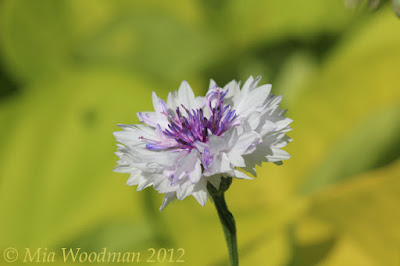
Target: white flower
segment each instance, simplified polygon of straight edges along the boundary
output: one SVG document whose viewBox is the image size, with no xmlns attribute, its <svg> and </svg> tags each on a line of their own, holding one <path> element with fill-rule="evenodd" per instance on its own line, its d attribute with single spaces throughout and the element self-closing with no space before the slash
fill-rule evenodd
<svg viewBox="0 0 400 266">
<path fill-rule="evenodd" d="M 196 97 L 188 83 L 184 80 L 177 92 L 169 93 L 166 103 L 153 92 L 152 96 L 155 112 L 139 112 L 138 116 L 142 124 L 128 125 L 119 125 L 124 131 L 113 132 L 118 144 L 118 150 L 115 154 L 119 157 L 118 164 L 113 171 L 130 174 L 127 185 L 137 185 L 138 191 L 152 185 L 158 192 L 165 194 L 160 210 L 164 208 L 175 199 L 182 200 L 192 194 L 198 202 L 204 206 L 208 198 L 207 181 L 219 190 L 222 175 L 245 179 L 252 179 L 239 169 L 242 169 L 256 176 L 255 166 L 265 162 L 272 162 L 279 163 L 283 160 L 291 158 L 289 154 L 282 149 L 291 139 L 285 135 L 292 128 L 288 125 L 293 121 L 284 116 L 285 112 L 278 107 L 282 97 L 270 94 L 271 84 L 258 86 L 261 77 L 254 79 L 250 77 L 240 90 L 240 84 L 233 80 L 223 88 L 218 87 L 212 79 L 206 97 Z"/>
</svg>

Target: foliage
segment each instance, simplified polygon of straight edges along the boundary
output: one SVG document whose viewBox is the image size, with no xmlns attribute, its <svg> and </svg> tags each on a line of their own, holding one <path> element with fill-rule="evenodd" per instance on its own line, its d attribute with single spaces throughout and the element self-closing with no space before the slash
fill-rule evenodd
<svg viewBox="0 0 400 266">
<path fill-rule="evenodd" d="M 115 142 L 112 135 L 117 123 L 137 123 L 136 112 L 151 109 L 151 90 L 157 90 L 164 99 L 168 91 L 177 89 L 181 80 L 188 79 L 197 93 L 204 93 L 210 77 L 221 85 L 234 78 L 243 80 L 249 75 L 263 75 L 264 82 L 272 82 L 274 94 L 283 94 L 289 117 L 294 119 L 292 136 L 294 140 L 286 149 L 293 157 L 282 166 L 263 164 L 255 181 L 234 181 L 226 195 L 229 208 L 236 217 L 240 258 L 243 265 L 399 265 L 400 236 L 398 207 L 400 203 L 399 163 L 400 93 L 398 86 L 398 71 L 400 64 L 400 24 L 389 8 L 384 7 L 373 14 L 347 10 L 341 1 L 260 1 L 216 1 L 206 0 L 169 2 L 158 0 L 145 1 L 3 0 L 0 4 L 0 190 L 0 252 L 9 246 L 57 249 L 61 247 L 81 247 L 86 250 L 112 249 L 146 252 L 150 247 L 185 248 L 185 262 L 189 265 L 219 265 L 227 263 L 225 245 L 215 209 L 209 204 L 203 209 L 193 200 L 177 202 L 161 213 L 157 211 L 162 196 L 150 190 L 138 193 L 124 184 L 127 178 L 113 173 Z"/>
</svg>

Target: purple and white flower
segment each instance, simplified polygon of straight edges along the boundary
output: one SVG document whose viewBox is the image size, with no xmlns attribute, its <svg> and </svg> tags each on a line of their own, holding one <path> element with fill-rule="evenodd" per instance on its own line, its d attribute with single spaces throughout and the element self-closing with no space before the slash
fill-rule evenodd
<svg viewBox="0 0 400 266">
<path fill-rule="evenodd" d="M 243 170 L 256 176 L 256 166 L 264 162 L 280 163 L 291 156 L 283 149 L 291 139 L 285 134 L 292 129 L 289 125 L 293 120 L 284 116 L 285 111 L 278 107 L 282 97 L 270 94 L 271 84 L 258 86 L 261 77 L 254 79 L 250 77 L 240 89 L 240 83 L 232 81 L 223 88 L 218 87 L 212 79 L 206 97 L 196 97 L 188 83 L 183 81 L 178 91 L 169 94 L 166 102 L 159 98 L 154 91 L 152 97 L 155 112 L 138 112 L 138 118 L 142 124 L 128 125 L 117 125 L 124 130 L 113 133 L 119 144 L 116 154 L 119 158 L 114 171 L 131 174 L 126 184 L 131 186 L 136 185 L 138 191 L 151 186 L 160 193 L 165 194 L 160 210 L 164 208 L 175 199 L 182 200 L 191 194 L 203 207 L 206 203 L 208 195 L 207 182 L 211 183 L 218 190 L 222 176 L 229 176 L 241 179 L 252 179 Z"/>
</svg>

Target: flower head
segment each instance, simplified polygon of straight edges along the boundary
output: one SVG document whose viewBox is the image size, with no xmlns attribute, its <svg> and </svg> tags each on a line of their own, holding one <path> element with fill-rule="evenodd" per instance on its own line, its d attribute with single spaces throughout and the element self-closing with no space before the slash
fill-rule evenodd
<svg viewBox="0 0 400 266">
<path fill-rule="evenodd" d="M 183 81 L 178 91 L 169 94 L 166 102 L 158 97 L 154 91 L 152 95 L 154 112 L 138 112 L 138 118 L 142 124 L 128 125 L 118 125 L 124 130 L 113 133 L 119 143 L 116 154 L 119 158 L 118 164 L 113 171 L 131 174 L 126 185 L 137 185 L 137 191 L 152 186 L 160 193 L 165 194 L 160 210 L 164 208 L 175 199 L 181 200 L 192 194 L 201 205 L 206 205 L 208 195 L 207 184 L 208 182 L 218 189 L 223 175 L 243 179 L 252 179 L 242 169 L 256 176 L 255 166 L 265 162 L 272 162 L 279 163 L 283 160 L 291 158 L 289 154 L 282 149 L 291 139 L 285 135 L 292 128 L 288 125 L 293 121 L 284 116 L 285 112 L 278 107 L 282 97 L 270 94 L 271 85 L 258 86 L 261 77 L 254 79 L 250 77 L 240 89 L 240 84 L 233 80 L 223 88 L 218 87 L 212 79 L 206 97 L 196 97 L 188 83 Z"/>
</svg>

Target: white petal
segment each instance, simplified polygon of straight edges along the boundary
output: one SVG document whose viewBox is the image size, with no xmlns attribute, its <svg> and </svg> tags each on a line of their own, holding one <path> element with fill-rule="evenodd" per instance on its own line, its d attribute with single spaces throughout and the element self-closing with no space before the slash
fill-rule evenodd
<svg viewBox="0 0 400 266">
<path fill-rule="evenodd" d="M 258 85 L 259 81 L 261 80 L 262 76 L 257 76 L 256 80 L 255 78 L 250 87 L 250 91 L 255 89 Z"/>
<path fill-rule="evenodd" d="M 194 183 L 198 183 L 202 175 L 201 162 L 199 158 L 195 164 L 194 170 L 192 172 L 188 173 L 188 176 L 191 182 Z"/>
<path fill-rule="evenodd" d="M 151 176 L 139 178 L 138 181 L 139 181 L 137 185 L 138 185 L 136 190 L 139 191 L 140 191 L 152 185 L 153 185 L 153 177 L 151 174 Z"/>
<path fill-rule="evenodd" d="M 215 156 L 214 155 L 212 162 L 207 171 L 206 171 L 202 174 L 206 176 L 211 176 L 217 174 L 223 173 L 227 173 L 233 169 L 231 166 L 230 160 L 229 159 L 226 153 L 222 152 Z"/>
<path fill-rule="evenodd" d="M 119 165 L 115 166 L 113 170 L 114 172 L 123 173 L 131 173 L 134 169 L 135 171 L 135 166 L 134 168 L 131 164 L 125 163 L 120 163 Z"/>
<path fill-rule="evenodd" d="M 209 89 L 214 89 L 212 88 L 218 87 L 216 83 L 213 79 L 210 79 Z"/>
<path fill-rule="evenodd" d="M 156 127 L 158 122 L 158 115 L 154 112 L 140 112 L 136 114 L 140 122 L 152 127 Z"/>
<path fill-rule="evenodd" d="M 250 133 L 246 133 L 239 135 L 230 151 L 238 154 L 246 154 L 246 152 L 252 144 L 257 144 L 260 142 L 261 138 L 256 132 L 252 132 Z"/>
<path fill-rule="evenodd" d="M 241 95 L 240 88 L 240 84 L 234 80 L 233 80 L 226 85 L 225 85 L 223 89 L 224 91 L 228 90 L 228 92 L 226 96 L 226 103 L 233 107 L 237 105 L 236 104 L 240 99 Z"/>
<path fill-rule="evenodd" d="M 194 178 L 197 180 L 201 177 L 197 177 L 200 169 L 200 176 L 201 174 L 201 168 L 199 169 L 201 161 L 200 160 L 200 156 L 199 152 L 195 149 L 191 149 L 193 150 L 185 156 L 182 156 L 177 162 L 177 167 L 174 175 L 176 176 L 180 176 L 183 174 L 190 173 L 194 172 L 192 176 Z"/>
<path fill-rule="evenodd" d="M 158 106 L 159 100 L 160 100 L 156 93 L 156 92 L 153 91 L 152 94 L 152 101 L 155 112 L 156 111 Z"/>
<path fill-rule="evenodd" d="M 192 108 L 194 100 L 195 100 L 195 96 L 192 89 L 188 83 L 189 82 L 183 81 L 182 81 L 181 85 L 178 91 L 178 97 L 181 104 L 190 109 Z"/>
<path fill-rule="evenodd" d="M 174 192 L 170 192 L 172 193 L 166 193 L 163 199 L 162 206 L 161 204 L 160 211 L 161 211 L 172 202 L 176 199 L 176 193 Z"/>
<path fill-rule="evenodd" d="M 270 85 L 264 85 L 254 89 L 244 96 L 236 107 L 236 113 L 242 117 L 245 117 L 252 112 L 257 108 L 261 107 L 265 102 L 269 94 L 271 87 Z"/>
<path fill-rule="evenodd" d="M 192 109 L 199 109 L 204 107 L 206 102 L 205 101 L 205 97 L 196 97 L 194 100 L 192 107 Z"/>
<path fill-rule="evenodd" d="M 210 135 L 209 137 L 209 141 L 210 153 L 213 154 L 217 154 L 221 151 L 222 151 L 226 148 L 228 139 L 227 135 L 224 136 L 224 138 L 214 135 Z"/>
<path fill-rule="evenodd" d="M 232 169 L 229 158 L 228 157 L 226 153 L 222 153 L 221 155 L 220 166 L 219 165 L 220 170 L 218 170 L 222 173 L 230 171 Z"/>
<path fill-rule="evenodd" d="M 282 98 L 282 96 L 280 95 L 276 96 L 272 96 L 272 94 L 269 99 L 266 102 L 266 107 L 268 108 L 272 108 L 277 107 L 280 102 L 281 102 Z"/>
<path fill-rule="evenodd" d="M 165 193 L 176 192 L 178 189 L 179 191 L 179 186 L 175 185 L 171 185 L 171 182 L 169 178 L 165 175 L 152 175 L 154 176 L 154 180 L 153 185 L 154 189 L 158 191 L 160 193 Z"/>
<path fill-rule="evenodd" d="M 245 179 L 252 179 L 254 178 L 250 177 L 244 173 L 240 171 L 235 169 L 234 171 L 234 175 L 236 178 Z"/>
<path fill-rule="evenodd" d="M 178 99 L 177 92 L 175 91 L 173 92 L 171 94 L 171 91 L 168 95 L 167 100 L 167 108 L 172 111 L 175 111 L 178 106 L 178 102 L 177 97 Z"/>
<path fill-rule="evenodd" d="M 195 185 L 195 186 L 192 193 L 193 197 L 203 206 L 205 206 L 207 202 L 208 193 L 207 190 L 207 183 L 204 179 L 203 181 Z"/>
<path fill-rule="evenodd" d="M 209 145 L 205 143 L 197 141 L 193 143 L 195 144 L 194 145 L 197 150 L 202 153 L 204 153 L 204 150 L 207 148 L 209 148 Z"/>
<path fill-rule="evenodd" d="M 178 200 L 182 200 L 191 194 L 193 190 L 194 185 L 189 182 L 183 182 L 180 186 L 179 190 L 177 190 L 177 196 Z"/>
<path fill-rule="evenodd" d="M 243 170 L 250 173 L 251 174 L 256 177 L 257 177 L 257 174 L 255 166 L 253 166 L 247 165 L 246 167 L 242 167 Z"/>
<path fill-rule="evenodd" d="M 259 126 L 261 117 L 261 113 L 256 111 L 257 112 L 252 112 L 247 118 L 247 122 L 248 122 L 252 130 L 254 130 Z"/>
<path fill-rule="evenodd" d="M 239 94 L 240 90 L 239 85 L 236 81 L 237 80 L 232 80 L 232 81 L 225 85 L 223 89 L 225 90 L 229 90 L 226 96 L 228 98 L 229 98 L 238 94 Z"/>
<path fill-rule="evenodd" d="M 275 123 L 277 127 L 278 130 L 282 129 L 289 125 L 289 124 L 293 122 L 293 120 L 289 118 L 284 118 L 280 120 L 279 120 Z"/>
<path fill-rule="evenodd" d="M 113 132 L 113 134 L 117 141 L 126 145 L 142 145 L 144 144 L 142 140 L 139 138 L 143 136 L 140 132 L 136 132 L 129 130 L 125 130 L 123 131 L 119 131 Z"/>
<path fill-rule="evenodd" d="M 251 84 L 252 84 L 254 80 L 253 76 L 250 76 L 246 81 L 243 86 L 241 90 L 242 94 L 242 96 L 247 94 L 249 92 Z"/>
<path fill-rule="evenodd" d="M 199 203 L 203 206 L 205 206 L 207 202 L 207 195 L 208 195 L 206 191 L 202 190 L 194 192 L 192 194 Z"/>
<path fill-rule="evenodd" d="M 136 172 L 132 173 L 126 183 L 126 185 L 130 186 L 137 185 L 139 182 L 140 177 L 141 179 L 141 175 L 140 171 L 138 172 Z"/>
<path fill-rule="evenodd" d="M 291 157 L 290 154 L 283 150 L 279 149 L 272 148 L 273 155 L 268 155 L 266 156 L 269 162 L 273 162 L 285 160 L 289 159 Z"/>
<path fill-rule="evenodd" d="M 274 147 L 277 148 L 281 148 L 285 147 L 288 143 L 292 141 L 292 139 L 286 135 L 284 137 L 274 144 Z"/>
<path fill-rule="evenodd" d="M 246 165 L 244 160 L 242 156 L 239 154 L 235 152 L 230 152 L 228 155 L 228 157 L 230 161 L 234 166 L 239 167 L 245 167 Z"/>
</svg>

